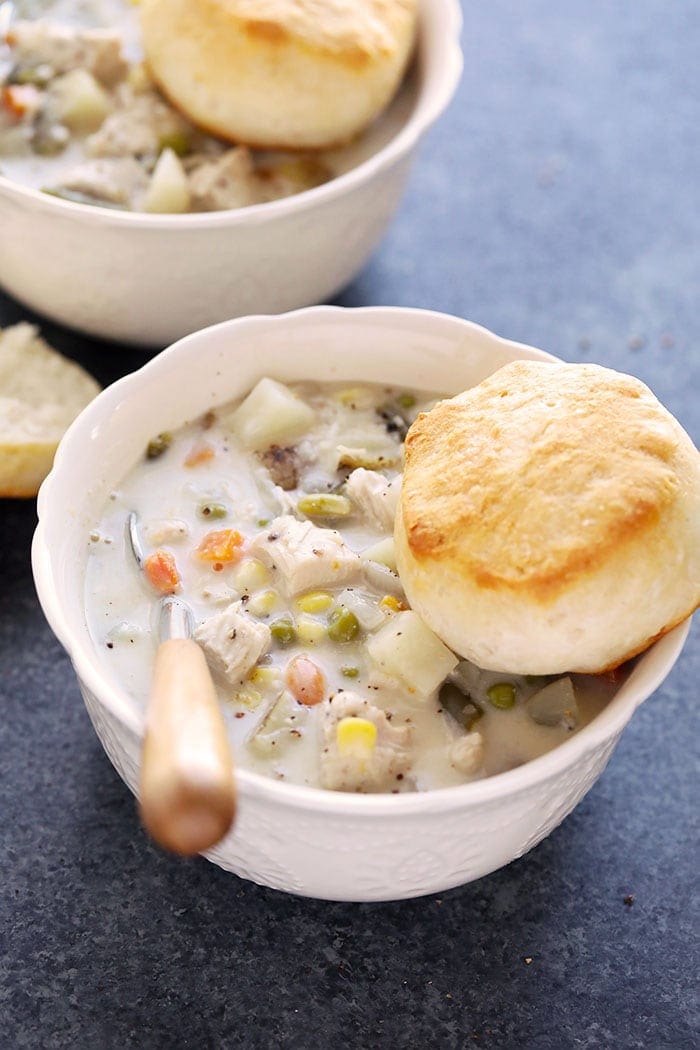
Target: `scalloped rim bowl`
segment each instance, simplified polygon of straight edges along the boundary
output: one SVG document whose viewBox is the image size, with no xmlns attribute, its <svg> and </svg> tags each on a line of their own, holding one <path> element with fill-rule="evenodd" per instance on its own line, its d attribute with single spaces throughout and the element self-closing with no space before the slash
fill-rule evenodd
<svg viewBox="0 0 700 1050">
<path fill-rule="evenodd" d="M 350 168 L 319 187 L 280 200 L 234 210 L 172 216 L 117 211 L 59 200 L 0 176 L 0 284 L 20 301 L 57 321 L 90 334 L 132 344 L 161 347 L 190 332 L 232 317 L 290 310 L 332 297 L 358 273 L 376 246 L 399 203 L 409 168 L 421 140 L 452 99 L 463 71 L 459 39 L 463 20 L 458 0 L 423 0 L 420 7 L 417 59 L 397 97 L 377 122 L 343 153 Z"/>
<path fill-rule="evenodd" d="M 92 722 L 112 762 L 132 791 L 136 791 L 143 718 L 124 688 L 109 679 L 89 636 L 84 615 L 83 592 L 89 533 L 99 519 L 104 503 L 155 432 L 167 430 L 221 402 L 243 394 L 265 373 L 281 379 L 364 380 L 459 392 L 515 358 L 555 359 L 544 352 L 500 338 L 470 322 L 428 311 L 393 308 L 344 309 L 319 306 L 282 316 L 245 318 L 218 325 L 185 338 L 103 392 L 79 416 L 60 443 L 53 470 L 40 491 L 32 560 L 39 598 L 50 625 L 71 657 Z M 681 650 L 690 625 L 686 622 L 661 639 L 639 659 L 632 673 L 602 714 L 568 741 L 542 757 L 503 774 L 462 786 L 425 793 L 369 796 L 337 793 L 277 782 L 244 770 L 238 772 L 239 812 L 234 831 L 206 856 L 220 865 L 258 883 L 302 895 L 339 900 L 383 900 L 417 896 L 472 881 L 523 854 L 559 824 L 594 783 L 636 707 L 665 679 Z"/>
</svg>

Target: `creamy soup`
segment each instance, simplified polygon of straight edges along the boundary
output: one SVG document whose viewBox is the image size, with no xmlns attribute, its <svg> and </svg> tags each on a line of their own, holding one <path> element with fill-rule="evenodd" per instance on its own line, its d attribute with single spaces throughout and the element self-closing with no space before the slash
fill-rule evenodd
<svg viewBox="0 0 700 1050">
<path fill-rule="evenodd" d="M 15 15 L 5 46 L 0 42 L 0 172 L 13 180 L 68 200 L 126 210 L 172 213 L 237 208 L 278 199 L 320 185 L 335 173 L 330 157 L 260 152 L 226 143 L 194 126 L 166 100 L 153 83 L 141 58 L 136 5 L 120 0 L 14 0 Z"/>
<path fill-rule="evenodd" d="M 233 740 L 238 765 L 289 782 L 357 792 L 402 792 L 446 787 L 508 770 L 553 749 L 593 718 L 615 691 L 620 679 L 577 675 L 532 679 L 481 670 L 453 655 L 408 606 L 393 559 L 393 520 L 400 489 L 403 439 L 412 420 L 435 400 L 413 391 L 369 385 L 282 384 L 266 378 L 241 402 L 228 404 L 171 434 L 157 434 L 107 505 L 89 540 L 86 603 L 90 630 L 109 677 L 122 684 L 140 707 L 147 701 L 156 646 L 159 597 L 174 592 L 192 608 L 196 637 L 211 666 Z M 138 569 L 125 528 L 129 513 L 135 513 L 144 569 Z"/>
</svg>

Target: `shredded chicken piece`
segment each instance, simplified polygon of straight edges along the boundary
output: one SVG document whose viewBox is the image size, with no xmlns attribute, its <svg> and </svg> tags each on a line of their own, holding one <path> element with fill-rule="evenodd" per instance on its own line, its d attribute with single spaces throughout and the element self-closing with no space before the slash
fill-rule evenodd
<svg viewBox="0 0 700 1050">
<path fill-rule="evenodd" d="M 270 646 L 271 640 L 270 630 L 265 624 L 255 621 L 244 612 L 241 602 L 235 602 L 220 612 L 210 617 L 197 627 L 195 634 L 196 641 L 201 645 L 213 667 L 226 677 L 233 684 L 240 684 L 244 678 Z"/>
<path fill-rule="evenodd" d="M 92 198 L 98 201 L 123 206 L 129 206 L 135 194 L 144 191 L 147 184 L 147 177 L 143 169 L 136 160 L 128 157 L 119 159 L 112 158 L 88 161 L 73 168 L 62 174 L 59 181 L 50 186 L 52 190 L 58 192 L 65 190 Z"/>
<path fill-rule="evenodd" d="M 412 760 L 411 745 L 412 730 L 410 726 L 393 727 L 383 710 L 356 694 L 347 691 L 337 694 L 322 705 L 323 748 L 320 760 L 320 782 L 322 787 L 332 790 L 363 792 L 389 791 L 398 787 L 410 769 Z M 358 718 L 372 723 L 376 728 L 376 740 L 370 752 L 362 755 L 342 753 L 337 740 L 337 726 L 345 718 Z"/>
<path fill-rule="evenodd" d="M 77 69 L 86 69 L 105 85 L 111 86 L 123 79 L 128 69 L 128 64 L 122 54 L 122 39 L 118 30 L 98 29 L 83 29 L 38 19 L 34 21 L 19 21 L 13 24 L 7 35 L 7 41 L 12 49 L 14 59 L 19 66 L 47 64 L 56 76 Z"/>
<path fill-rule="evenodd" d="M 249 551 L 276 572 L 280 585 L 289 597 L 320 586 L 334 586 L 348 581 L 360 568 L 360 557 L 344 543 L 340 534 L 335 530 L 318 527 L 308 521 L 301 521 L 291 516 L 285 515 L 275 519 L 251 541 Z"/>
<path fill-rule="evenodd" d="M 400 490 L 400 483 L 398 479 L 390 480 L 380 473 L 360 467 L 356 469 L 349 475 L 345 487 L 346 494 L 359 509 L 365 520 L 383 531 L 391 531 L 393 528 Z"/>
<path fill-rule="evenodd" d="M 126 84 L 117 94 L 117 109 L 105 119 L 100 128 L 86 140 L 86 150 L 89 155 L 96 157 L 139 157 L 151 154 L 156 157 L 165 145 L 174 138 L 188 135 L 191 125 L 182 117 L 156 92 L 151 90 L 135 93 Z"/>
</svg>

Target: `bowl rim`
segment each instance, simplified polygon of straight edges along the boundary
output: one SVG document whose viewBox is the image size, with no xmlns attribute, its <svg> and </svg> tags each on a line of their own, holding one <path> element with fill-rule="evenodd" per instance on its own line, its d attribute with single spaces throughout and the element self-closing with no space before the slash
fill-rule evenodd
<svg viewBox="0 0 700 1050">
<path fill-rule="evenodd" d="M 463 17 L 459 0 L 419 0 L 418 43 L 432 20 L 435 24 L 435 36 L 442 47 L 442 54 L 430 64 L 431 77 L 425 79 L 416 96 L 413 111 L 397 133 L 382 147 L 355 166 L 321 185 L 284 198 L 240 208 L 173 215 L 124 211 L 63 200 L 22 184 L 0 173 L 0 194 L 24 200 L 45 212 L 78 216 L 91 225 L 155 230 L 205 228 L 225 225 L 254 226 L 332 201 L 368 181 L 396 163 L 409 153 L 452 100 L 460 80 L 463 68 L 463 57 L 460 41 Z"/>
<path fill-rule="evenodd" d="M 37 501 L 38 522 L 32 542 L 31 559 L 36 591 L 49 625 L 69 656 L 80 684 L 138 739 L 143 736 L 144 714 L 134 707 L 125 689 L 101 677 L 88 636 L 77 635 L 64 615 L 50 548 L 46 540 L 48 509 L 53 490 L 60 485 L 60 474 L 67 469 L 74 442 L 80 447 L 81 434 L 93 427 L 143 379 L 168 367 L 168 360 L 188 355 L 201 339 L 234 329 L 277 327 L 299 320 L 348 317 L 348 323 L 368 317 L 389 323 L 398 319 L 456 327 L 501 349 L 554 362 L 563 360 L 532 346 L 504 338 L 471 321 L 436 311 L 404 307 L 362 307 L 314 306 L 276 315 L 251 315 L 215 324 L 183 337 L 140 367 L 105 388 L 77 417 L 60 442 L 52 470 L 40 488 Z M 637 708 L 667 677 L 681 652 L 690 628 L 690 617 L 654 643 L 650 650 L 657 654 L 657 665 L 641 691 L 628 688 L 626 683 L 593 721 L 549 752 L 506 772 L 461 785 L 403 794 L 352 794 L 278 781 L 246 769 L 236 770 L 237 789 L 240 797 L 253 797 L 290 808 L 358 818 L 417 815 L 423 813 L 460 811 L 528 789 L 557 776 L 615 740 Z"/>
</svg>

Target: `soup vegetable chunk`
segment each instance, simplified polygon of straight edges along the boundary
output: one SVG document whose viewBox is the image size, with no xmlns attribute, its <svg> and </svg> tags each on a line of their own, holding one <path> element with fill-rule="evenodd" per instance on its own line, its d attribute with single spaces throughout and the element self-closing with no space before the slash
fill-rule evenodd
<svg viewBox="0 0 700 1050">
<path fill-rule="evenodd" d="M 91 535 L 85 597 L 91 633 L 107 670 L 141 705 L 146 703 L 156 643 L 155 612 L 159 595 L 176 592 L 193 608 L 196 637 L 212 667 L 240 765 L 291 782 L 350 792 L 403 792 L 448 787 L 509 769 L 551 750 L 597 714 L 618 685 L 612 677 L 567 676 L 531 679 L 485 671 L 458 659 L 407 604 L 393 555 L 393 521 L 400 488 L 403 442 L 412 420 L 435 401 L 424 393 L 369 384 L 286 384 L 264 377 L 241 402 L 227 404 L 172 433 L 155 434 L 139 462 L 116 491 Z M 124 521 L 130 510 L 138 514 L 146 561 L 146 583 L 125 541 Z"/>
<path fill-rule="evenodd" d="M 290 195 L 323 183 L 333 174 L 323 158 L 301 154 L 265 153 L 226 143 L 195 126 L 170 104 L 153 82 L 141 58 L 134 5 L 117 0 L 60 0 L 42 4 L 18 1 L 19 18 L 10 25 L 5 44 L 0 43 L 0 174 L 67 200 L 125 210 L 172 213 L 224 210 L 262 203 Z"/>
</svg>

